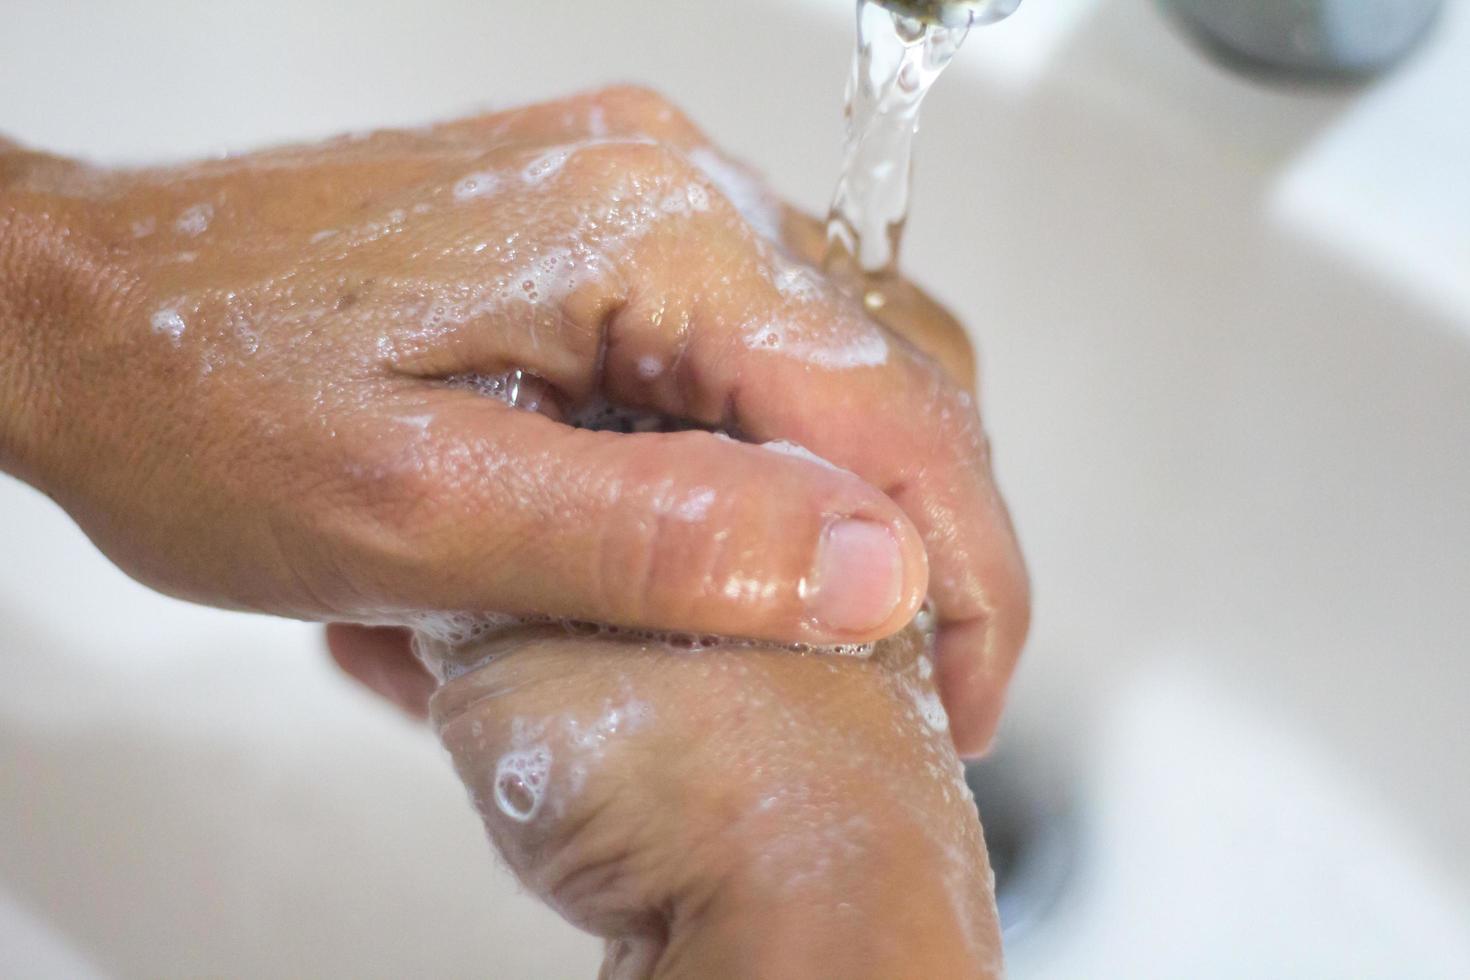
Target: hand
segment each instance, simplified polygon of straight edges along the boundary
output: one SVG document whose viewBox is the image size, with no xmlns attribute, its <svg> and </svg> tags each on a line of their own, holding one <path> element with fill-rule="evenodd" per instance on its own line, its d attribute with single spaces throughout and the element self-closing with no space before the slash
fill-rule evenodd
<svg viewBox="0 0 1470 980">
<path fill-rule="evenodd" d="M 811 233 L 661 100 L 643 91 L 622 89 L 411 132 L 392 132 L 164 169 L 112 172 L 13 149 L 0 152 L 0 464 L 52 494 L 118 565 L 154 588 L 197 601 L 307 618 L 405 623 L 417 609 L 532 614 L 791 642 L 858 642 L 895 632 L 929 593 L 941 617 L 940 680 L 962 749 L 985 744 L 1026 628 L 1026 576 L 989 469 L 986 441 L 967 388 L 772 240 Z M 737 433 L 744 441 L 796 443 L 850 472 L 696 432 L 613 434 L 564 425 L 600 399 Z M 507 371 L 522 370 L 539 413 L 515 412 L 486 393 Z M 950 319 L 919 317 L 960 338 Z"/>
<path fill-rule="evenodd" d="M 741 649 L 683 653 L 623 638 L 572 638 L 556 627 L 532 630 L 450 653 L 460 675 L 434 697 L 434 719 L 498 849 L 525 886 L 578 926 L 610 940 L 604 978 L 948 978 L 1000 976 L 1000 946 L 988 864 L 979 825 L 929 677 L 929 657 L 914 629 L 882 644 L 872 660 Z"/>
</svg>

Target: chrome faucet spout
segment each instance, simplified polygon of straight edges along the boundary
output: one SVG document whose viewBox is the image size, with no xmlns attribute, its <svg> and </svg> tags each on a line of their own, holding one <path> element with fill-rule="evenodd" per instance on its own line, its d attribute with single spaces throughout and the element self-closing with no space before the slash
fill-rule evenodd
<svg viewBox="0 0 1470 980">
<path fill-rule="evenodd" d="M 892 10 L 928 23 L 939 23 L 952 27 L 993 23 L 1007 17 L 1019 7 L 1021 0 L 877 0 L 880 4 Z"/>
</svg>

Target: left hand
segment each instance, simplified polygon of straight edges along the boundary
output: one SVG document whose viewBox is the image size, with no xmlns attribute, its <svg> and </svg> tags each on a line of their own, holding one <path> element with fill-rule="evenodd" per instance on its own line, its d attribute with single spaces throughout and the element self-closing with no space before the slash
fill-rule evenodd
<svg viewBox="0 0 1470 980">
<path fill-rule="evenodd" d="M 851 458 L 820 442 L 823 453 L 891 494 L 920 529 L 929 548 L 930 590 L 940 621 L 938 678 L 960 753 L 977 755 L 988 747 L 1000 718 L 1005 692 L 1027 635 L 1030 618 L 1029 579 L 1005 503 L 995 485 L 987 439 L 977 412 L 977 361 L 965 329 L 948 311 L 906 278 L 883 282 L 885 304 L 869 313 L 884 330 L 931 361 L 946 381 L 935 381 L 937 417 L 908 414 L 913 406 L 900 402 L 885 428 Z M 329 647 L 343 669 L 416 716 L 425 715 L 432 684 L 411 654 L 409 631 L 339 624 L 328 631 Z M 824 223 L 789 206 L 782 206 L 781 237 L 785 249 L 815 275 L 826 247 Z M 702 133 L 675 113 L 659 123 L 646 120 L 634 128 L 681 150 L 710 149 Z M 927 465 L 926 459 L 953 459 L 957 452 L 966 465 Z M 973 448 L 953 451 L 943 441 L 969 442 Z"/>
<path fill-rule="evenodd" d="M 744 648 L 683 652 L 628 637 L 573 637 L 556 627 L 527 628 L 449 654 L 463 674 L 448 682 L 432 700 L 435 724 L 496 846 L 525 886 L 574 924 L 610 941 L 602 976 L 624 978 L 919 980 L 1000 976 L 1000 937 L 984 840 L 930 677 L 930 655 L 913 627 L 882 643 L 869 659 Z"/>
</svg>

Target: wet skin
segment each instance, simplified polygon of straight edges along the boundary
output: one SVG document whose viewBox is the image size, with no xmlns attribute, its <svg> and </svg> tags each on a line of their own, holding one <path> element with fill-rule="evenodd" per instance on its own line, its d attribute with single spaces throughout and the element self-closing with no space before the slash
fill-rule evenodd
<svg viewBox="0 0 1470 980">
<path fill-rule="evenodd" d="M 821 229 L 768 196 L 657 95 L 622 89 L 441 126 L 149 171 L 106 171 L 0 144 L 0 466 L 51 493 L 121 567 L 159 589 L 199 601 L 307 618 L 409 623 L 420 610 L 503 611 L 792 642 L 857 642 L 894 633 L 929 594 L 940 616 L 935 664 L 910 631 L 863 661 L 751 648 L 675 654 L 655 644 L 536 628 L 497 637 L 495 658 L 438 690 L 409 652 L 408 631 L 342 624 L 329 632 L 338 663 L 382 694 L 434 719 L 498 846 L 524 882 L 574 922 L 610 939 L 607 976 L 987 976 L 998 969 L 998 939 L 982 842 L 950 741 L 971 752 L 987 742 L 1027 626 L 1027 584 L 974 406 L 972 358 L 960 327 L 907 282 L 889 282 L 880 324 L 813 270 Z M 694 432 L 627 435 L 579 431 L 564 423 L 599 397 L 761 442 L 796 442 L 843 470 Z M 537 412 L 512 411 L 472 383 L 515 368 L 533 375 Z M 948 728 L 933 699 L 935 681 L 952 711 Z M 476 659 L 488 651 L 472 643 L 451 655 Z"/>
<path fill-rule="evenodd" d="M 930 595 L 940 619 L 938 678 L 962 751 L 986 745 L 1027 627 L 1027 584 L 968 382 L 969 354 L 956 324 L 909 286 L 895 282 L 882 326 L 809 266 L 820 239 L 812 224 L 768 196 L 659 96 L 618 89 L 444 125 L 165 168 L 118 172 L 0 145 L 0 466 L 50 493 L 124 570 L 161 591 L 212 604 L 321 620 L 406 623 L 414 610 L 501 611 L 794 642 L 861 642 L 894 633 Z M 559 421 L 597 397 L 732 432 L 753 443 L 785 439 L 843 467 L 842 471 L 695 432 L 625 435 L 577 430 Z M 461 382 L 517 368 L 542 379 L 544 412 L 515 412 Z"/>
<path fill-rule="evenodd" d="M 994 977 L 1002 973 L 1000 938 L 984 841 L 934 686 L 934 648 L 912 629 L 879 644 L 870 659 L 744 648 L 683 651 L 625 636 L 571 636 L 561 627 L 527 627 L 457 647 L 420 638 L 420 647 L 450 681 L 441 688 L 419 664 L 403 656 L 408 631 L 338 625 L 327 631 L 332 655 L 347 672 L 415 716 L 432 716 L 499 852 L 529 889 L 577 925 L 607 939 L 604 978 L 867 977 L 875 978 Z M 970 347 L 952 320 L 905 282 L 890 282 L 884 315 L 892 330 L 928 352 L 967 388 L 974 379 Z M 794 253 L 815 258 L 823 245 L 817 224 L 788 214 L 786 238 Z"/>
<path fill-rule="evenodd" d="M 1000 941 L 983 838 L 932 682 L 932 653 L 914 628 L 880 644 L 868 659 L 753 649 L 685 651 L 626 637 L 572 636 L 555 626 L 526 628 L 458 648 L 437 647 L 430 655 L 461 674 L 438 690 L 431 705 L 435 724 L 497 848 L 525 886 L 572 922 L 609 941 L 603 976 L 626 978 L 965 978 L 1000 976 Z"/>
</svg>

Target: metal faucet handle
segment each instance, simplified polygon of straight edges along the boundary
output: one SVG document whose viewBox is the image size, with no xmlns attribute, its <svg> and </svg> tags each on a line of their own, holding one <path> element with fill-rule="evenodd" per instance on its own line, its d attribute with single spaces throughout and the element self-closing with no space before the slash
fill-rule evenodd
<svg viewBox="0 0 1470 980">
<path fill-rule="evenodd" d="M 1372 76 L 1402 60 L 1427 36 L 1444 3 L 1440 0 L 1229 0 L 1158 0 L 1213 56 L 1247 75 L 1320 82 L 1349 82 Z"/>
</svg>

